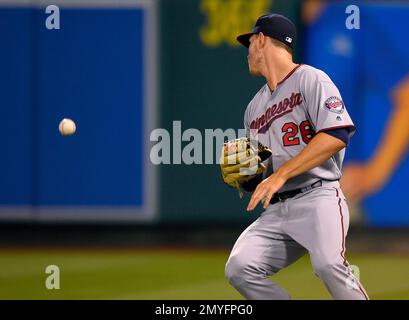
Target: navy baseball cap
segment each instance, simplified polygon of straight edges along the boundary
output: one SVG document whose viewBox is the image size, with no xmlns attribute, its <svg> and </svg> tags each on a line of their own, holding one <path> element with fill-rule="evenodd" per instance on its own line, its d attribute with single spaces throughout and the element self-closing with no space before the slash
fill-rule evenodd
<svg viewBox="0 0 409 320">
<path fill-rule="evenodd" d="M 296 27 L 289 19 L 282 15 L 278 14 L 267 14 L 258 18 L 257 22 L 253 28 L 252 32 L 240 35 L 236 38 L 242 45 L 248 48 L 250 44 L 249 40 L 252 35 L 261 32 L 265 35 L 275 39 L 285 44 L 293 50 L 294 43 L 296 39 Z"/>
</svg>

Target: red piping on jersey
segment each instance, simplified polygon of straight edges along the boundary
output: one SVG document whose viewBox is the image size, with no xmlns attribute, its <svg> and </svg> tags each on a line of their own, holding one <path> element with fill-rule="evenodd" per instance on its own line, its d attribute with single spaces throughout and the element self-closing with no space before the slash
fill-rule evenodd
<svg viewBox="0 0 409 320">
<path fill-rule="evenodd" d="M 281 84 L 291 76 L 302 64 L 299 64 L 291 70 L 284 79 L 277 83 L 277 86 Z"/>
<path fill-rule="evenodd" d="M 338 198 L 338 202 L 339 210 L 341 218 L 342 236 L 342 245 L 341 256 L 344 260 L 343 262 L 344 266 L 348 267 L 349 265 L 345 257 L 345 239 L 344 226 L 342 209 L 341 204 L 341 199 L 339 196 L 339 194 L 338 189 L 334 189 L 336 190 L 336 197 Z M 369 298 L 365 291 L 362 287 L 358 279 L 358 283 L 359 289 L 364 296 L 366 300 L 369 300 Z"/>
<path fill-rule="evenodd" d="M 356 130 L 354 125 L 346 125 L 342 126 L 339 126 L 331 127 L 323 129 L 322 129 L 316 133 L 324 132 L 330 130 L 345 128 L 353 128 L 353 132 L 354 131 Z"/>
</svg>

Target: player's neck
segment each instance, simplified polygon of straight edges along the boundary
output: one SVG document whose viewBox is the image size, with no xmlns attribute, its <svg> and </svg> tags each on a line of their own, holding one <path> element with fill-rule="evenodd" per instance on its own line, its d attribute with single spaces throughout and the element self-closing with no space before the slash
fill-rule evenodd
<svg viewBox="0 0 409 320">
<path fill-rule="evenodd" d="M 271 92 L 274 92 L 281 81 L 285 79 L 285 77 L 298 65 L 292 61 L 293 60 L 288 60 L 277 61 L 275 62 L 271 61 L 267 67 L 266 69 L 266 73 L 265 77 L 267 81 L 268 86 Z"/>
</svg>

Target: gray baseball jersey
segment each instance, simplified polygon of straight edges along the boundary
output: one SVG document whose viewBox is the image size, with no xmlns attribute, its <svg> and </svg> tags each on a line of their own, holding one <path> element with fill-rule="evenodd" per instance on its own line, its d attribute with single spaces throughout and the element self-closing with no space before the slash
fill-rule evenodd
<svg viewBox="0 0 409 320">
<path fill-rule="evenodd" d="M 321 179 L 322 185 L 268 206 L 266 210 L 240 235 L 233 248 L 226 265 L 225 274 L 231 284 L 247 299 L 290 299 L 289 294 L 269 277 L 298 260 L 303 255 L 308 252 L 316 275 L 322 280 L 332 296 L 336 299 L 369 299 L 360 282 L 353 273 L 345 256 L 345 240 L 349 224 L 349 212 L 347 203 L 338 181 L 341 175 L 341 168 L 345 150 L 342 150 L 321 165 L 288 181 L 280 191 L 290 190 L 305 187 Z M 323 72 L 307 65 L 299 65 L 278 85 L 275 91 L 271 93 L 267 85 L 263 86 L 250 103 L 245 113 L 245 127 L 251 134 L 257 133 L 259 141 L 273 150 L 273 154 L 266 164 L 266 175 L 277 169 L 290 159 L 300 153 L 316 133 L 333 128 L 348 127 L 351 136 L 355 129 L 342 101 L 339 91 L 327 75 Z"/>
<path fill-rule="evenodd" d="M 275 91 L 271 92 L 267 84 L 262 87 L 249 104 L 245 112 L 244 123 L 247 133 L 257 133 L 259 141 L 273 150 L 273 155 L 265 163 L 268 169 L 263 173 L 266 177 L 300 152 L 317 132 L 336 128 L 349 127 L 350 136 L 354 133 L 355 128 L 342 100 L 341 96 L 337 88 L 328 76 L 322 71 L 307 65 L 300 64 L 285 79 L 280 82 Z M 323 164 L 290 180 L 286 184 L 279 192 L 305 187 L 321 179 L 332 181 L 338 180 L 341 176 L 341 171 L 345 150 L 343 149 Z"/>
</svg>

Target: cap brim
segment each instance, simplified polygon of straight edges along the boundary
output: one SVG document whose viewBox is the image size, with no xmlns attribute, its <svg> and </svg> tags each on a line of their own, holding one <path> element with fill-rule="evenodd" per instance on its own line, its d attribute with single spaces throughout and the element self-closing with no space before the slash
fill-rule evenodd
<svg viewBox="0 0 409 320">
<path fill-rule="evenodd" d="M 249 40 L 250 38 L 254 33 L 247 33 L 245 34 L 240 35 L 236 38 L 237 40 L 237 41 L 247 48 L 249 48 L 250 42 Z"/>
</svg>

